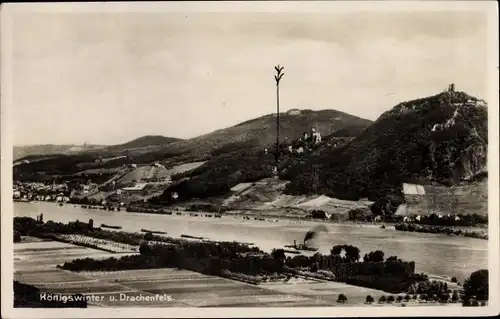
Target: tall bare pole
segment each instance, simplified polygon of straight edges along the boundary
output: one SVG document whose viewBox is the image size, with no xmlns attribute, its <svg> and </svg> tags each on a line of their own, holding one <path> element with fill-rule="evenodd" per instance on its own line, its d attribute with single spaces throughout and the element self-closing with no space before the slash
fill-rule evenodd
<svg viewBox="0 0 500 319">
<path fill-rule="evenodd" d="M 280 156 L 279 143 L 279 131 L 280 121 L 279 100 L 279 84 L 284 74 L 282 72 L 284 68 L 283 66 L 277 65 L 276 67 L 275 65 L 276 74 L 274 77 L 276 81 L 276 87 L 277 109 L 277 121 L 276 126 L 277 124 L 276 145 L 276 155 L 275 153 L 276 168 L 275 166 L 276 175 L 279 175 L 279 160 Z"/>
</svg>

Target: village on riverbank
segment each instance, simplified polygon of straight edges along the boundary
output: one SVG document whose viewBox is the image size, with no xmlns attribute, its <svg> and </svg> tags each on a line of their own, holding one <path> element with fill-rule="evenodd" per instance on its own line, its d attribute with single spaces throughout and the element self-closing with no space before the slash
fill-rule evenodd
<svg viewBox="0 0 500 319">
<path fill-rule="evenodd" d="M 167 205 L 154 202 L 155 196 L 162 193 L 176 176 L 184 174 L 203 165 L 203 161 L 189 164 L 181 164 L 168 169 L 158 164 L 126 168 L 99 185 L 90 181 L 84 184 L 72 183 L 14 182 L 14 201 L 26 202 L 35 201 L 51 202 L 57 205 L 76 205 L 89 210 L 95 209 L 112 211 L 137 212 L 168 215 L 173 214 L 205 217 L 236 216 L 249 219 L 272 221 L 283 218 L 295 220 L 313 220 L 318 222 L 341 223 L 355 223 L 361 225 L 384 227 L 393 227 L 399 231 L 407 231 L 464 236 L 484 239 L 488 239 L 487 224 L 487 178 L 469 185 L 449 187 L 436 185 L 423 185 L 404 183 L 402 189 L 405 201 L 394 207 L 395 203 L 383 198 L 375 202 L 364 199 L 355 201 L 335 199 L 324 195 L 296 196 L 284 194 L 283 190 L 289 182 L 269 177 L 253 183 L 241 183 L 231 188 L 227 194 L 214 200 L 191 200 L 175 201 L 179 194 L 171 193 L 172 201 Z"/>
</svg>

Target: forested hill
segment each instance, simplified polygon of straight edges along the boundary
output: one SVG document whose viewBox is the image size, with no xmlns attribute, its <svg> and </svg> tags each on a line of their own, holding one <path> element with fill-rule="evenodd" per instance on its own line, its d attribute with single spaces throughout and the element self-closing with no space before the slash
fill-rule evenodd
<svg viewBox="0 0 500 319">
<path fill-rule="evenodd" d="M 283 178 L 291 180 L 286 191 L 291 194 L 302 194 L 319 193 L 343 199 L 351 199 L 368 198 L 374 200 L 388 194 L 400 194 L 402 183 L 406 181 L 421 182 L 436 182 L 448 185 L 472 179 L 476 176 L 487 174 L 488 120 L 487 106 L 485 102 L 462 92 L 447 91 L 433 96 L 401 103 L 382 115 L 373 123 L 349 143 L 339 148 L 326 148 L 306 161 L 288 169 Z"/>
<path fill-rule="evenodd" d="M 178 153 L 202 156 L 223 154 L 235 151 L 256 148 L 264 148 L 275 144 L 276 138 L 276 114 L 270 114 L 249 120 L 228 128 L 222 129 L 194 138 L 173 143 L 166 146 L 163 150 L 169 153 Z M 370 124 L 371 121 L 339 111 L 329 109 L 316 111 L 310 110 L 293 110 L 280 114 L 280 132 L 281 142 L 285 143 L 293 140 L 297 138 L 305 132 L 310 132 L 313 127 L 317 129 L 323 136 L 329 135 L 336 131 L 343 130 L 346 132 L 353 131 L 360 131 Z"/>
</svg>

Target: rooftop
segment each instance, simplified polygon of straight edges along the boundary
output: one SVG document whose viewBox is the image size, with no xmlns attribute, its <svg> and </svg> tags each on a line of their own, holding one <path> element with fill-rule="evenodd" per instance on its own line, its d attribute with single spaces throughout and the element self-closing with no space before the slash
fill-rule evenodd
<svg viewBox="0 0 500 319">
<path fill-rule="evenodd" d="M 147 183 L 142 183 L 138 184 L 134 185 L 136 186 L 130 187 L 126 187 L 122 188 L 122 190 L 127 191 L 139 191 L 144 189 L 147 185 Z"/>
</svg>

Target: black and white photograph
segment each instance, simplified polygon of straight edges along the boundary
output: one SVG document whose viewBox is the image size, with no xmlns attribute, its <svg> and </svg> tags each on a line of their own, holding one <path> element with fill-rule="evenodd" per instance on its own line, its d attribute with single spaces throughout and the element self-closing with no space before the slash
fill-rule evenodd
<svg viewBox="0 0 500 319">
<path fill-rule="evenodd" d="M 499 313 L 498 96 L 498 3 L 490 1 L 228 2 L 163 2 L 4 4 L 1 11 L 2 247 L 2 315 L 7 318 L 146 317 L 335 316 L 494 315 Z"/>
</svg>

